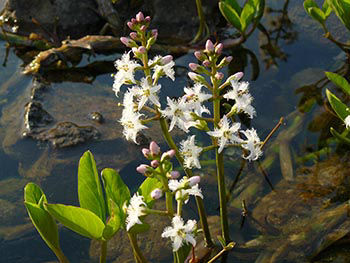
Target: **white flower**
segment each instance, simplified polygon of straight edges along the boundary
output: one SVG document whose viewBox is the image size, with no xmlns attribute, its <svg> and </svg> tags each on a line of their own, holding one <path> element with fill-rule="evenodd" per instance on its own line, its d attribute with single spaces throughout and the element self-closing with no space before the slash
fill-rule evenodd
<svg viewBox="0 0 350 263">
<path fill-rule="evenodd" d="M 345 126 L 346 124 L 346 129 L 350 129 L 350 115 L 348 115 L 344 120 Z"/>
<path fill-rule="evenodd" d="M 124 128 L 123 133 L 127 140 L 132 140 L 136 143 L 137 143 L 136 138 L 137 134 L 140 130 L 148 128 L 147 127 L 141 124 L 140 118 L 143 114 L 136 113 L 131 109 L 127 107 L 125 108 L 124 108 L 120 122 Z"/>
<path fill-rule="evenodd" d="M 196 241 L 194 236 L 196 231 L 196 221 L 194 220 L 188 220 L 186 224 L 185 225 L 183 220 L 180 216 L 176 215 L 175 215 L 172 220 L 172 227 L 169 226 L 165 228 L 161 236 L 165 238 L 169 237 L 173 243 L 173 251 L 176 252 L 182 246 L 184 242 L 192 244 L 192 246 L 196 246 Z"/>
<path fill-rule="evenodd" d="M 221 153 L 225 146 L 230 142 L 237 143 L 242 141 L 239 137 L 235 136 L 240 128 L 240 123 L 234 123 L 230 128 L 230 123 L 225 114 L 221 120 L 220 119 L 219 126 L 221 128 L 215 128 L 214 131 L 208 132 L 206 133 L 212 136 L 218 138 L 219 138 L 219 147 L 218 152 Z"/>
<path fill-rule="evenodd" d="M 192 123 L 194 123 L 191 116 L 191 112 L 189 106 L 190 105 L 186 103 L 186 98 L 182 97 L 177 100 L 173 100 L 168 97 L 167 98 L 168 106 L 165 110 L 161 111 L 164 116 L 168 118 L 171 118 L 171 122 L 169 127 L 169 131 L 170 131 L 174 128 L 175 124 L 181 129 L 186 132 L 190 131 L 187 129 L 195 124 Z"/>
<path fill-rule="evenodd" d="M 126 221 L 127 225 L 126 228 L 127 232 L 133 225 L 138 224 L 142 224 L 141 220 L 138 218 L 145 215 L 144 209 L 146 206 L 146 204 L 143 199 L 143 196 L 139 196 L 136 192 L 130 200 L 130 204 L 125 208 L 127 216 Z"/>
<path fill-rule="evenodd" d="M 188 137 L 187 140 L 183 140 L 180 144 L 181 145 L 180 149 L 180 153 L 181 153 L 184 159 L 184 167 L 190 169 L 194 167 L 201 168 L 201 166 L 198 158 L 199 158 L 200 153 L 202 152 L 202 148 L 195 145 L 195 135 Z"/>
<path fill-rule="evenodd" d="M 187 100 L 187 102 L 191 104 L 191 108 L 195 111 L 195 113 L 202 117 L 202 113 L 206 113 L 210 114 L 210 112 L 206 107 L 201 104 L 212 97 L 210 94 L 202 93 L 201 91 L 201 87 L 202 89 L 203 85 L 199 83 L 196 83 L 193 88 L 186 88 L 185 86 L 184 90 L 186 94 L 185 96 Z"/>
<path fill-rule="evenodd" d="M 175 79 L 175 72 L 173 68 L 175 64 L 173 60 L 165 64 L 162 64 L 162 59 L 164 58 L 160 56 L 156 56 L 153 60 L 149 61 L 149 63 L 150 65 L 156 62 L 157 64 L 153 67 L 154 72 L 152 76 L 153 79 L 159 78 L 159 76 L 161 76 L 165 75 L 174 81 Z"/>
<path fill-rule="evenodd" d="M 235 101 L 234 107 L 236 108 L 237 112 L 245 112 L 251 118 L 256 115 L 256 112 L 254 108 L 251 104 L 253 99 L 251 95 L 249 93 L 249 88 L 248 90 L 249 83 L 247 82 L 240 82 L 236 80 L 232 80 L 231 83 L 232 89 L 223 96 L 225 98 L 228 100 L 230 99 Z"/>
<path fill-rule="evenodd" d="M 179 181 L 174 179 L 170 180 L 169 181 L 168 186 L 169 184 L 169 188 L 172 192 L 176 192 L 176 197 L 175 195 L 176 200 L 178 200 L 183 199 L 185 204 L 188 202 L 189 198 L 190 195 L 197 196 L 201 197 L 203 200 L 203 196 L 200 188 L 198 183 L 192 186 L 189 185 L 189 180 L 188 178 L 184 178 Z"/>
<path fill-rule="evenodd" d="M 158 85 L 154 86 L 150 84 L 149 83 L 146 78 L 142 78 L 141 81 L 141 87 L 134 87 L 135 91 L 134 89 L 135 95 L 139 96 L 138 107 L 138 111 L 140 111 L 147 102 L 150 101 L 155 105 L 159 107 L 160 107 L 160 103 L 157 94 L 161 87 L 161 85 Z"/>
<path fill-rule="evenodd" d="M 244 156 L 242 157 L 250 161 L 257 160 L 262 154 L 261 147 L 261 143 L 256 131 L 253 127 L 252 129 L 244 131 L 240 131 L 246 136 L 247 140 L 243 141 L 242 145 L 241 145 L 243 149 L 248 150 L 249 152 L 248 156 Z"/>
<path fill-rule="evenodd" d="M 136 61 L 132 60 L 130 60 L 130 52 L 124 54 L 121 59 L 115 61 L 115 66 L 118 71 L 117 72 L 114 77 L 114 80 L 113 89 L 117 97 L 120 90 L 120 87 L 124 84 L 130 83 L 135 83 L 134 74 L 135 68 L 140 66 Z"/>
</svg>

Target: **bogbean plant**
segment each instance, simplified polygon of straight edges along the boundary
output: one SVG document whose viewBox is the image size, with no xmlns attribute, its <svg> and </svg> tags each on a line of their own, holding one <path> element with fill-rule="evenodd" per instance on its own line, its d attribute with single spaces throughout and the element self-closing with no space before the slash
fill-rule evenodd
<svg viewBox="0 0 350 263">
<path fill-rule="evenodd" d="M 223 45 L 220 43 L 213 44 L 209 39 L 206 43 L 205 49 L 194 53 L 201 64 L 193 63 L 188 64 L 191 70 L 188 74 L 195 86 L 184 88 L 184 95 L 176 99 L 167 98 L 167 105 L 163 107 L 158 96 L 162 88 L 159 79 L 165 76 L 175 81 L 174 62 L 171 56 L 156 56 L 150 60 L 148 53 L 157 38 L 157 30 L 148 30 L 151 18 L 139 13 L 127 25 L 131 29 L 130 38 L 122 37 L 121 42 L 132 49 L 115 62 L 117 71 L 114 77 L 113 89 L 118 97 L 122 85 L 129 85 L 123 97 L 123 109 L 120 122 L 123 127 L 123 133 L 126 138 L 137 143 L 137 134 L 151 122 L 156 121 L 160 123 L 161 130 L 170 149 L 162 153 L 156 142 L 151 142 L 148 148 L 141 149 L 143 154 L 150 162 L 139 166 L 135 169 L 146 178 L 136 193 L 132 194 L 116 171 L 108 168 L 104 169 L 99 178 L 94 158 L 90 152 L 86 152 L 80 160 L 78 172 L 78 192 L 80 207 L 48 203 L 42 190 L 32 182 L 25 187 L 25 204 L 32 221 L 42 237 L 57 256 L 61 262 L 69 262 L 59 247 L 56 220 L 81 235 L 99 241 L 101 245 L 100 262 L 105 262 L 106 258 L 107 243 L 119 229 L 125 230 L 130 240 L 136 262 L 148 262 L 137 244 L 137 234 L 148 230 L 149 226 L 145 221 L 146 216 L 164 216 L 169 218 L 169 225 L 164 230 L 161 236 L 171 240 L 175 263 L 184 262 L 191 248 L 196 245 L 196 237 L 202 233 L 208 247 L 214 246 L 209 230 L 203 202 L 203 196 L 199 186 L 201 177 L 193 175 L 192 169 L 201 169 L 200 155 L 208 151 L 214 151 L 216 158 L 218 189 L 222 235 L 219 239 L 224 249 L 208 262 L 212 262 L 233 246 L 229 233 L 225 187 L 224 166 L 224 148 L 235 147 L 242 149 L 242 157 L 250 161 L 257 160 L 262 154 L 262 146 L 267 141 L 261 142 L 254 128 L 243 130 L 240 123 L 236 121 L 238 112 L 245 114 L 252 119 L 257 113 L 251 104 L 253 99 L 249 92 L 249 83 L 240 80 L 244 74 L 238 72 L 224 80 L 223 68 L 231 62 L 232 57 L 222 57 Z M 197 146 L 196 135 L 190 135 L 177 146 L 170 133 L 176 127 L 187 133 L 194 129 L 201 131 L 211 138 L 211 144 L 205 147 Z M 191 195 L 195 197 L 201 226 L 193 218 L 186 221 L 182 216 L 183 207 L 188 201 Z M 180 180 L 180 173 L 174 170 L 171 160 L 175 155 L 185 174 Z M 154 202 L 158 200 L 165 195 L 165 210 L 152 209 Z M 227 111 L 223 112 L 222 106 L 224 102 L 231 102 Z M 135 76 L 135 72 L 141 72 L 143 76 L 139 79 Z M 204 104 L 212 105 L 208 109 Z"/>
</svg>

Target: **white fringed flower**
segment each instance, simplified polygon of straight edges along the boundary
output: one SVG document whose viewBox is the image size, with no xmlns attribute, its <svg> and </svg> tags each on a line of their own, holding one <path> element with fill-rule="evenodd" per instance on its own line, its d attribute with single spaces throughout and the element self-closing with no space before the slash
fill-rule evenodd
<svg viewBox="0 0 350 263">
<path fill-rule="evenodd" d="M 202 93 L 200 89 L 204 86 L 200 83 L 196 83 L 193 88 L 184 88 L 185 95 L 187 102 L 191 104 L 191 107 L 197 115 L 202 116 L 203 113 L 207 113 L 210 114 L 210 112 L 206 107 L 201 104 L 205 101 L 206 101 L 212 97 L 212 95 L 206 93 Z"/>
<path fill-rule="evenodd" d="M 350 129 L 350 115 L 348 115 L 344 120 L 345 126 L 346 124 L 346 129 Z"/>
<path fill-rule="evenodd" d="M 127 140 L 132 140 L 136 143 L 137 143 L 136 138 L 138 132 L 143 129 L 144 129 L 148 128 L 142 124 L 139 118 L 143 115 L 136 112 L 134 112 L 132 108 L 124 108 L 120 122 L 124 128 L 123 133 Z"/>
<path fill-rule="evenodd" d="M 180 144 L 181 145 L 180 150 L 180 152 L 184 159 L 184 167 L 190 169 L 194 167 L 198 168 L 202 168 L 201 167 L 199 160 L 199 156 L 202 151 L 202 148 L 195 145 L 195 135 L 188 137 L 187 140 L 183 140 Z"/>
<path fill-rule="evenodd" d="M 171 79 L 173 82 L 175 79 L 175 72 L 173 68 L 175 64 L 174 61 L 170 61 L 170 62 L 164 65 L 158 65 L 160 64 L 155 65 L 154 70 L 154 72 L 152 78 L 154 79 L 159 75 L 165 75 Z"/>
<path fill-rule="evenodd" d="M 135 225 L 136 224 L 142 224 L 141 219 L 140 221 L 139 217 L 146 215 L 144 211 L 146 204 L 143 199 L 143 196 L 139 196 L 136 192 L 130 200 L 129 204 L 125 209 L 127 215 L 126 222 L 127 223 L 126 230 L 129 231 L 131 227 Z"/>
<path fill-rule="evenodd" d="M 244 134 L 247 139 L 248 140 L 244 140 L 241 146 L 242 146 L 242 148 L 249 151 L 249 153 L 247 156 L 243 155 L 243 158 L 248 159 L 246 160 L 252 161 L 257 160 L 262 154 L 260 138 L 259 138 L 255 129 L 253 127 L 252 129 L 244 131 L 240 131 Z"/>
<path fill-rule="evenodd" d="M 225 114 L 221 120 L 220 119 L 219 126 L 221 128 L 215 128 L 214 131 L 208 132 L 206 133 L 212 136 L 218 138 L 219 142 L 219 147 L 218 152 L 221 153 L 225 146 L 230 142 L 234 143 L 238 143 L 242 141 L 237 135 L 237 133 L 240 128 L 240 123 L 234 123 L 230 128 L 230 122 L 227 118 Z"/>
<path fill-rule="evenodd" d="M 176 197 L 175 195 L 176 201 L 182 199 L 186 205 L 187 201 L 188 202 L 190 194 L 191 195 L 200 197 L 203 199 L 202 191 L 201 190 L 198 183 L 192 185 L 191 186 L 188 178 L 184 178 L 179 181 L 174 179 L 169 181 L 168 186 L 169 184 L 169 188 L 172 192 L 176 192 Z"/>
<path fill-rule="evenodd" d="M 160 104 L 159 99 L 157 94 L 160 89 L 161 89 L 161 85 L 158 85 L 154 86 L 150 84 L 149 83 L 146 78 L 142 78 L 141 81 L 141 87 L 134 87 L 134 94 L 139 98 L 138 101 L 138 110 L 139 112 L 148 101 L 149 101 L 155 105 L 159 107 L 160 107 Z"/>
<path fill-rule="evenodd" d="M 135 61 L 130 59 L 130 51 L 122 56 L 122 58 L 118 60 L 116 60 L 114 64 L 117 70 L 118 70 L 114 77 L 114 80 L 113 89 L 117 97 L 120 90 L 120 87 L 124 84 L 130 84 L 135 83 L 134 73 L 136 67 L 140 67 L 140 65 Z"/>
<path fill-rule="evenodd" d="M 186 224 L 185 225 L 183 220 L 180 216 L 176 215 L 175 215 L 172 220 L 172 226 L 169 226 L 165 228 L 162 234 L 162 238 L 170 238 L 173 243 L 173 251 L 175 252 L 177 251 L 181 248 L 184 243 L 189 243 L 193 246 L 197 245 L 196 244 L 195 236 L 196 228 L 196 221 L 194 220 L 188 220 Z"/>
</svg>

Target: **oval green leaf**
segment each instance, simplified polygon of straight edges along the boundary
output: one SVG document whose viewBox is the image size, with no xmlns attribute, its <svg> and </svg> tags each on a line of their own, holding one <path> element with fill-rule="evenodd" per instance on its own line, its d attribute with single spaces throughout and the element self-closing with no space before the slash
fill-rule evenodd
<svg viewBox="0 0 350 263">
<path fill-rule="evenodd" d="M 317 20 L 319 23 L 324 24 L 324 23 L 326 19 L 326 17 L 322 10 L 317 7 L 312 7 L 308 9 L 309 11 L 309 13 L 313 19 Z"/>
<path fill-rule="evenodd" d="M 332 93 L 327 89 L 326 88 L 326 93 L 328 100 L 331 105 L 333 109 L 341 120 L 344 121 L 346 117 L 350 114 L 350 109 L 343 103 Z"/>
<path fill-rule="evenodd" d="M 225 0 L 224 2 L 233 8 L 237 13 L 239 15 L 241 14 L 242 10 L 241 6 L 240 6 L 236 0 Z"/>
<path fill-rule="evenodd" d="M 79 163 L 78 174 L 78 192 L 79 202 L 81 207 L 89 210 L 94 213 L 104 222 L 106 222 L 106 205 L 103 193 L 94 158 L 91 152 L 87 150 L 81 158 Z"/>
<path fill-rule="evenodd" d="M 350 1 L 348 0 L 328 0 L 329 5 L 330 5 L 337 16 L 347 28 L 348 29 L 350 30 Z"/>
<path fill-rule="evenodd" d="M 154 200 L 150 195 L 153 190 L 157 188 L 162 188 L 162 183 L 156 178 L 147 178 L 141 185 L 138 190 L 138 193 L 144 197 L 144 200 L 148 207 L 150 207 L 153 205 L 154 201 Z"/>
<path fill-rule="evenodd" d="M 219 2 L 219 8 L 222 14 L 228 22 L 241 32 L 242 32 L 242 27 L 240 19 L 240 17 L 234 8 L 233 8 L 224 2 Z"/>
<path fill-rule="evenodd" d="M 253 17 L 254 17 L 255 10 L 253 6 L 252 1 L 248 1 L 245 5 L 242 11 L 240 18 L 241 23 L 242 27 L 242 31 L 245 32 L 246 28 L 248 27 L 251 22 Z"/>
<path fill-rule="evenodd" d="M 71 206 L 60 204 L 45 204 L 46 210 L 56 219 L 61 223 L 68 228 L 81 235 L 92 239 L 101 240 L 105 226 L 101 219 L 94 213 L 87 209 L 79 207 Z"/>
<path fill-rule="evenodd" d="M 343 77 L 335 73 L 329 72 L 325 72 L 326 75 L 328 79 L 334 83 L 337 87 L 341 88 L 344 92 L 345 93 L 349 96 L 350 96 L 350 85 L 347 80 Z"/>
<path fill-rule="evenodd" d="M 103 232 L 103 237 L 106 241 L 107 240 L 111 239 L 120 228 L 121 224 L 121 218 L 120 216 L 121 212 L 117 204 L 116 205 L 112 199 L 110 199 L 109 206 L 109 208 L 110 206 L 112 211 Z"/>
<path fill-rule="evenodd" d="M 40 200 L 44 194 L 40 187 L 37 185 L 33 183 L 29 183 L 25 186 L 24 191 L 24 198 L 25 202 L 34 204 L 38 204 Z"/>
</svg>

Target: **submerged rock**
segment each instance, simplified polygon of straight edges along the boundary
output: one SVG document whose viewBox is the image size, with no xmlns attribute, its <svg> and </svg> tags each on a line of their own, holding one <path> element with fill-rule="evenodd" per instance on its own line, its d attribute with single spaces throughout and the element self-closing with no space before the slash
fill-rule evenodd
<svg viewBox="0 0 350 263">
<path fill-rule="evenodd" d="M 24 115 L 24 120 L 25 132 L 22 134 L 25 136 L 31 136 L 37 132 L 37 128 L 40 128 L 46 126 L 53 121 L 53 119 L 51 115 L 44 109 L 43 108 L 41 103 L 36 101 L 31 101 L 25 106 Z"/>
</svg>

